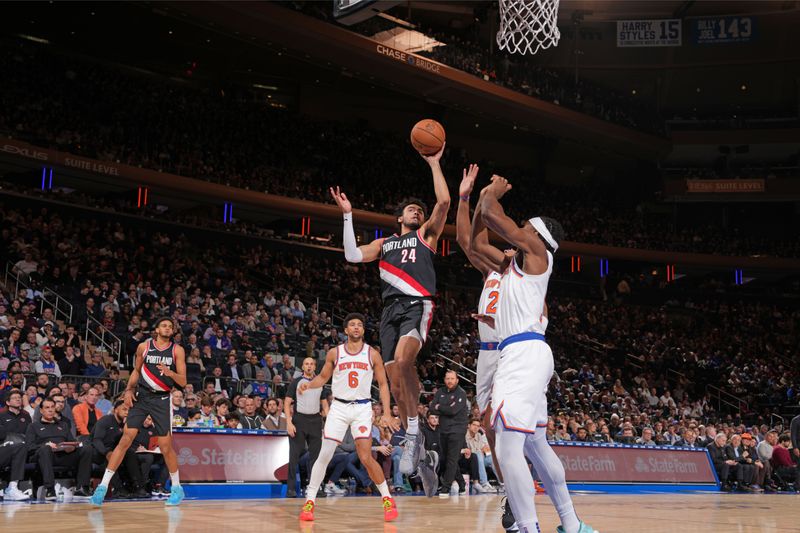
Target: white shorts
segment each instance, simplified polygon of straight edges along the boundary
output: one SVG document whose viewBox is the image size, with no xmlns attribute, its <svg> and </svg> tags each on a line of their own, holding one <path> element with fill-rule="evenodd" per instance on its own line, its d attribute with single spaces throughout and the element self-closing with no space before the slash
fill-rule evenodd
<svg viewBox="0 0 800 533">
<path fill-rule="evenodd" d="M 344 438 L 346 432 L 349 426 L 354 439 L 371 439 L 373 410 L 371 402 L 347 404 L 333 400 L 326 420 L 323 432 L 323 437 L 341 443 Z"/>
<path fill-rule="evenodd" d="M 493 410 L 492 426 L 497 430 L 500 423 L 504 430 L 535 433 L 537 427 L 546 427 L 548 418 L 546 392 L 554 370 L 554 363 L 551 349 L 547 343 L 539 340 L 527 340 L 508 345 L 501 351 L 495 376 L 491 402 Z"/>
<path fill-rule="evenodd" d="M 500 353 L 499 350 L 480 350 L 477 363 L 476 376 L 476 390 L 475 401 L 479 408 L 481 415 L 485 412 L 491 401 L 491 394 L 499 357 Z"/>
</svg>

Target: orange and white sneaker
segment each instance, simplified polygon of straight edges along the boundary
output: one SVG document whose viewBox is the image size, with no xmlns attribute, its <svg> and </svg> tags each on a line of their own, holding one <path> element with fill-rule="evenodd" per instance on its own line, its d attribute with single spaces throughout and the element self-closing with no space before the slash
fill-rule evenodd
<svg viewBox="0 0 800 533">
<path fill-rule="evenodd" d="M 314 510 L 315 504 L 312 500 L 307 500 L 303 506 L 299 518 L 302 521 L 314 521 Z"/>
<path fill-rule="evenodd" d="M 394 499 L 390 497 L 383 497 L 384 521 L 389 522 L 394 520 L 398 517 L 398 513 Z"/>
<path fill-rule="evenodd" d="M 542 494 L 546 493 L 545 489 L 535 480 L 534 481 L 534 485 L 536 494 Z"/>
</svg>

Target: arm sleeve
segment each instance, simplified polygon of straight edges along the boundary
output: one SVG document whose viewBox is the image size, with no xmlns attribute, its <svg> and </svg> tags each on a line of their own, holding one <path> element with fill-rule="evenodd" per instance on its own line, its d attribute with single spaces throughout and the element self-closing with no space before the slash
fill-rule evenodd
<svg viewBox="0 0 800 533">
<path fill-rule="evenodd" d="M 360 263 L 363 259 L 362 251 L 357 247 L 353 226 L 352 213 L 346 213 L 342 215 L 344 220 L 343 235 L 343 241 L 345 257 L 348 262 L 355 263 Z"/>
</svg>

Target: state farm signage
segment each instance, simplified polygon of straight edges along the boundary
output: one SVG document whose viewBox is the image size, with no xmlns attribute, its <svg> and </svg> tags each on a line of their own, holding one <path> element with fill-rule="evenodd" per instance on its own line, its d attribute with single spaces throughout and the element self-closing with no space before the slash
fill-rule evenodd
<svg viewBox="0 0 800 533">
<path fill-rule="evenodd" d="M 189 432 L 177 431 L 173 432 L 174 447 L 178 456 L 182 481 L 193 482 L 227 481 L 238 482 L 276 482 L 285 480 L 288 466 L 289 454 L 289 444 L 287 435 L 243 434 L 232 434 L 222 430 L 208 431 L 210 430 Z"/>
<path fill-rule="evenodd" d="M 590 482 L 605 483 L 609 482 L 650 483 L 716 483 L 715 475 L 706 450 L 697 450 L 666 447 L 650 447 L 603 445 L 592 445 L 552 443 L 554 450 L 564 466 L 567 482 Z"/>
<path fill-rule="evenodd" d="M 438 73 L 441 71 L 441 65 L 437 63 L 418 56 L 395 49 L 381 44 L 377 44 L 376 49 L 377 53 L 396 60 L 416 67 L 425 70 Z"/>
</svg>

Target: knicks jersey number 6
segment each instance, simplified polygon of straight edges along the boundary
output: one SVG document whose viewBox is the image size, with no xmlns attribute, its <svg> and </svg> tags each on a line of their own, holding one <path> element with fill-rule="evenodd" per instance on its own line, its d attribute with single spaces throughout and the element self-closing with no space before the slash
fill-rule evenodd
<svg viewBox="0 0 800 533">
<path fill-rule="evenodd" d="M 491 291 L 488 296 L 489 301 L 486 310 L 486 314 L 496 314 L 497 310 L 497 305 L 499 298 L 499 291 Z"/>
<path fill-rule="evenodd" d="M 357 388 L 359 384 L 358 373 L 359 372 L 353 371 L 348 374 L 348 383 L 351 388 Z"/>
</svg>

